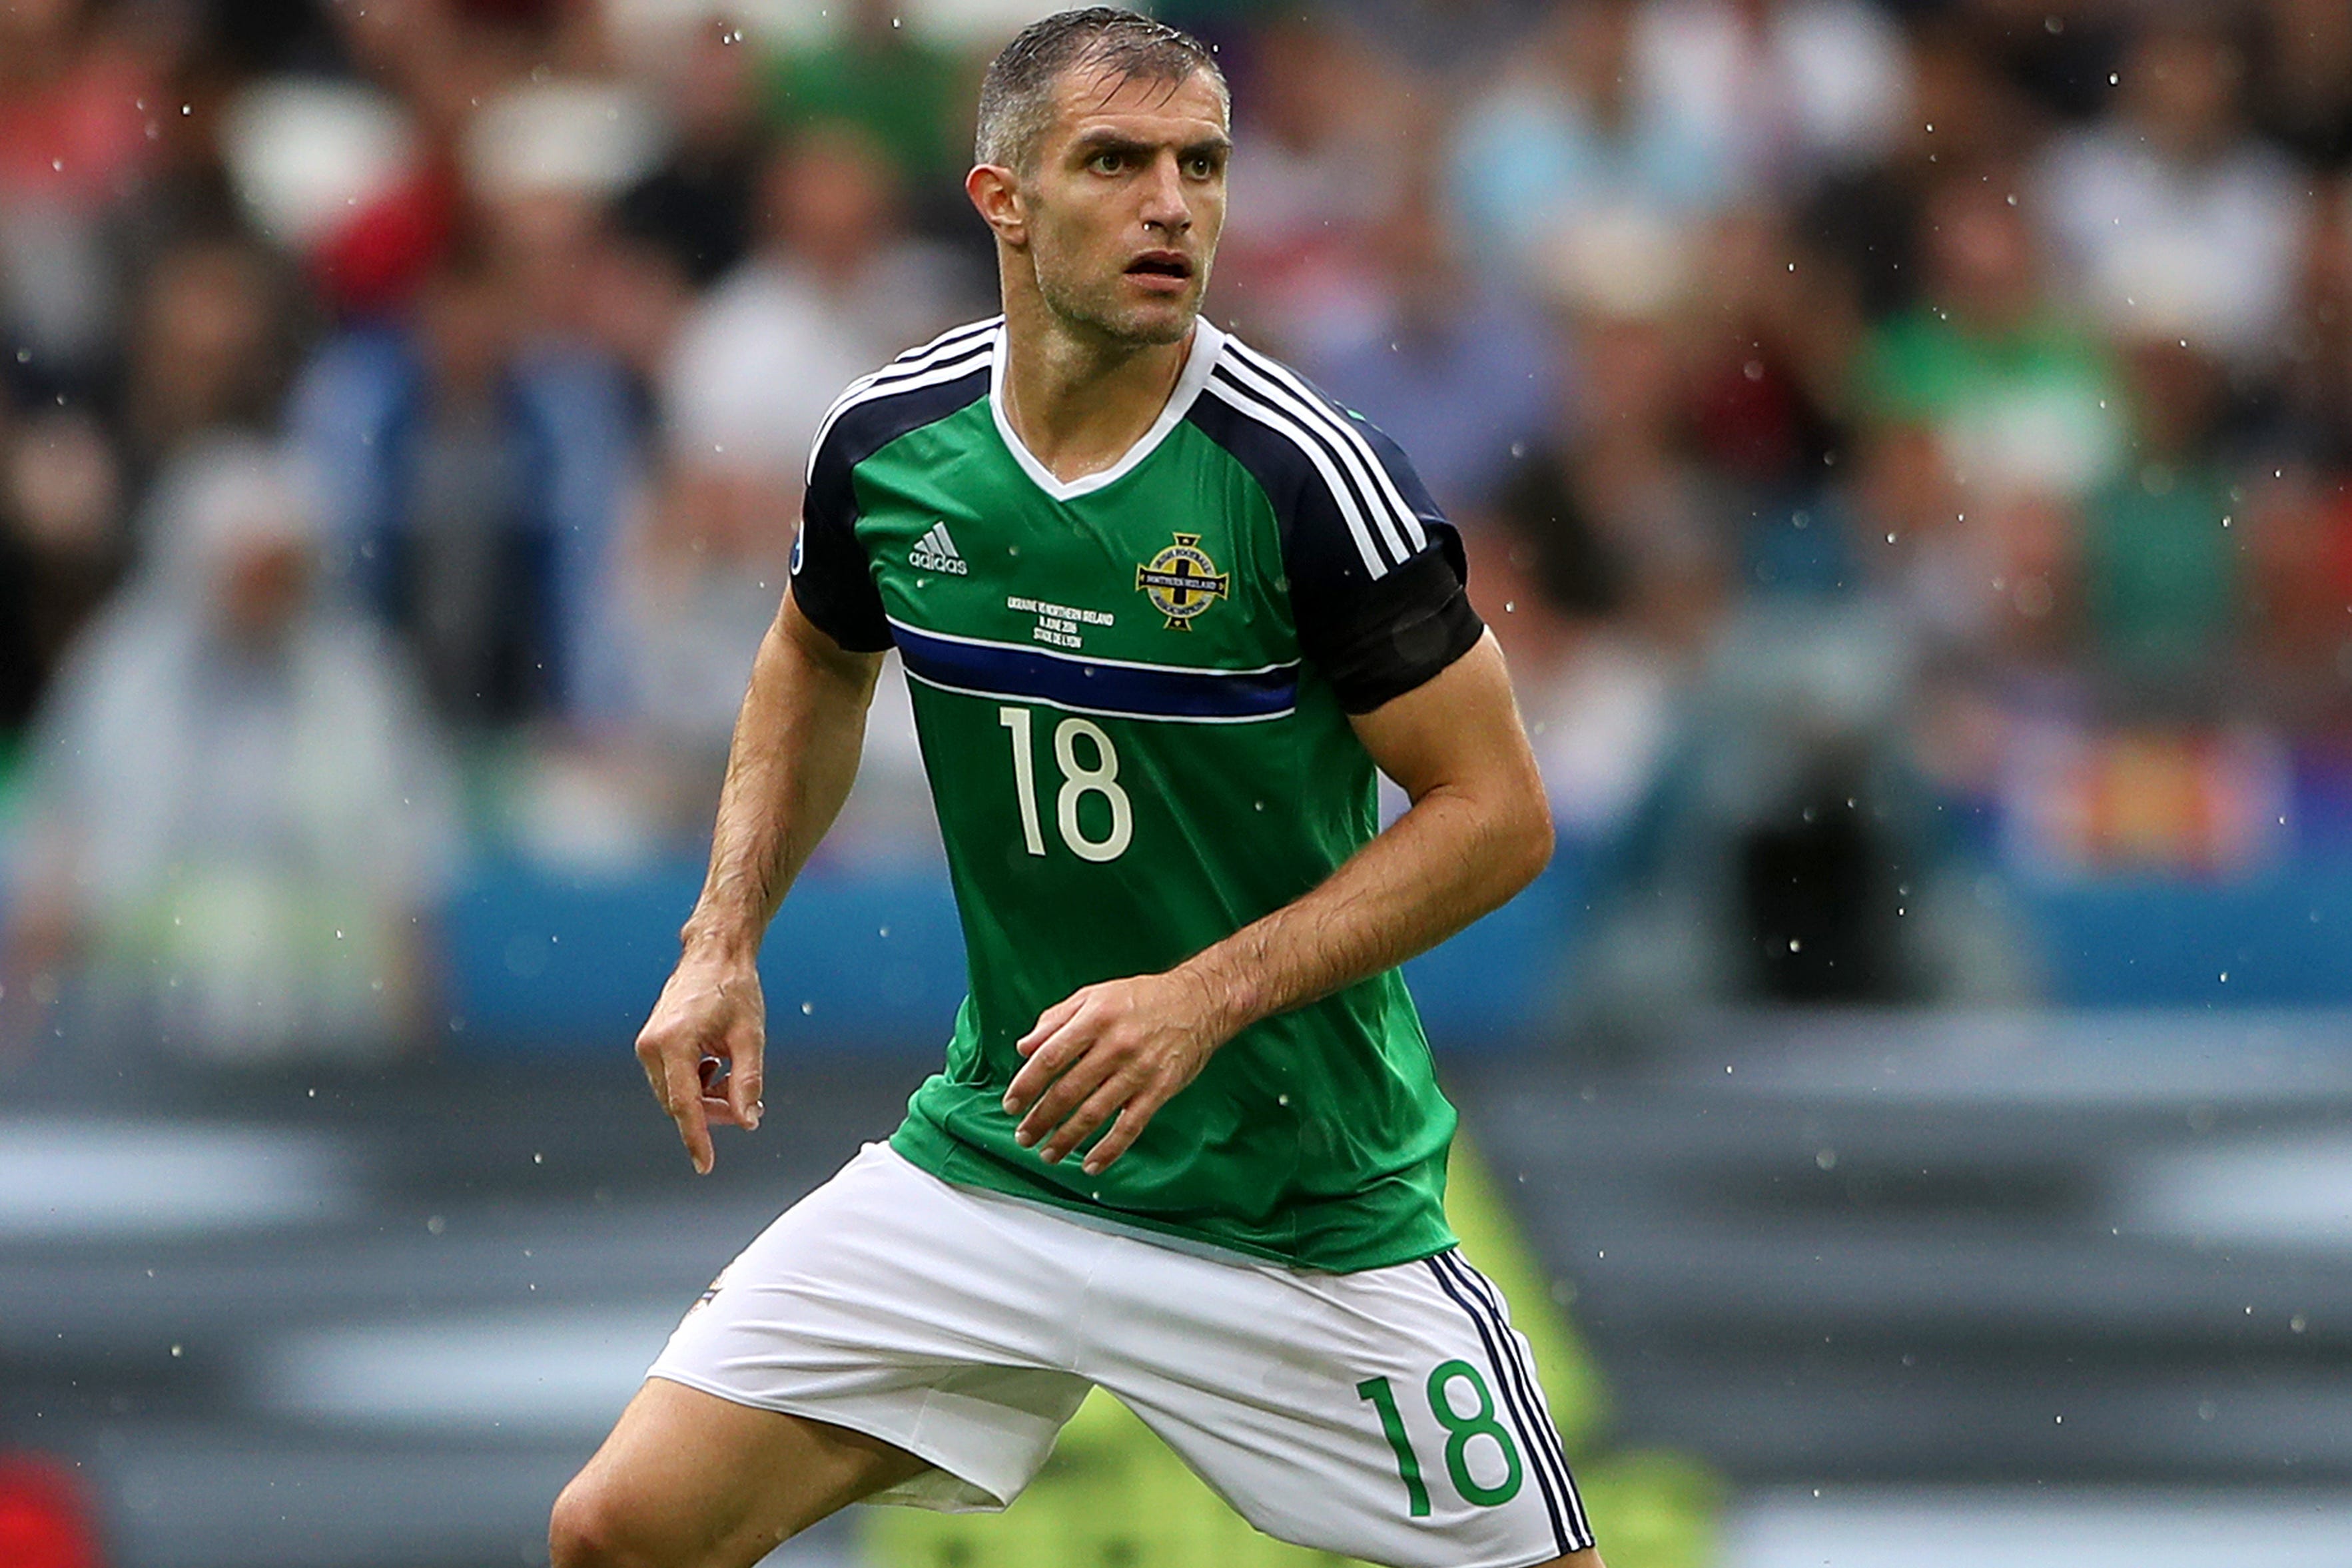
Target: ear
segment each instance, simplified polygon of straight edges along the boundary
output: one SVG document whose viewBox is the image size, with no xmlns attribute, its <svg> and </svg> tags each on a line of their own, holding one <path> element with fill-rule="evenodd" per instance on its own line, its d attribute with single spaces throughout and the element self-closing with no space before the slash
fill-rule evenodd
<svg viewBox="0 0 2352 1568">
<path fill-rule="evenodd" d="M 1026 205 L 1013 171 L 1001 166 L 982 163 L 971 169 L 964 183 L 969 198 L 1000 241 L 1017 247 L 1026 243 Z"/>
</svg>

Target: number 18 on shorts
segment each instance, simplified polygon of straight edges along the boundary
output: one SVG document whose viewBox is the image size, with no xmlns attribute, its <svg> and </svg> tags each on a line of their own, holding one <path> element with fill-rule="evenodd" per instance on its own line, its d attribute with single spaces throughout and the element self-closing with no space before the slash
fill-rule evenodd
<svg viewBox="0 0 2352 1568">
<path fill-rule="evenodd" d="M 1495 1420 L 1496 1405 L 1486 1381 L 1475 1366 L 1456 1359 L 1441 1363 L 1431 1373 L 1427 1384 L 1431 1414 L 1449 1433 L 1444 1451 L 1447 1475 L 1455 1492 L 1466 1502 L 1486 1508 L 1507 1503 L 1517 1494 L 1524 1479 L 1524 1466 L 1511 1430 Z M 1418 1455 L 1403 1425 L 1389 1378 L 1368 1378 L 1357 1385 L 1358 1394 L 1379 1408 L 1383 1433 L 1394 1451 L 1412 1517 L 1424 1518 L 1432 1512 L 1428 1489 L 1423 1479 Z M 1489 1438 L 1499 1458 L 1501 1473 L 1491 1486 L 1476 1480 L 1470 1463 L 1470 1441 L 1478 1436 Z M 1446 1391 L 1457 1378 L 1472 1387 L 1478 1406 L 1474 1414 L 1456 1410 Z"/>
<path fill-rule="evenodd" d="M 1463 1351 L 1399 1376 L 1386 1373 L 1360 1378 L 1353 1386 L 1364 1415 L 1376 1422 L 1393 1467 L 1391 1494 L 1408 1521 L 1455 1521 L 1438 1532 L 1462 1547 L 1492 1533 L 1501 1554 L 1458 1555 L 1454 1562 L 1532 1563 L 1589 1547 L 1593 1541 L 1523 1338 L 1509 1327 L 1500 1292 L 1454 1251 L 1379 1274 L 1419 1275 L 1453 1312 L 1439 1308 L 1431 1324 L 1431 1340 L 1414 1347 L 1427 1356 L 1452 1336 L 1465 1342 Z"/>
</svg>

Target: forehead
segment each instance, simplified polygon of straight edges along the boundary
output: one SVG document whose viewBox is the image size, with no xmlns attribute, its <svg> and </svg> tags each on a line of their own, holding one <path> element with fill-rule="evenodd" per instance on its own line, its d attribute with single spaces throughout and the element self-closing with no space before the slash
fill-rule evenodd
<svg viewBox="0 0 2352 1568">
<path fill-rule="evenodd" d="M 1055 87 L 1054 117 L 1046 140 L 1052 144 L 1108 132 L 1127 140 L 1151 144 L 1186 145 L 1224 136 L 1227 127 L 1225 102 L 1206 73 L 1196 71 L 1179 81 L 1117 74 L 1100 68 L 1081 67 L 1066 73 Z"/>
</svg>

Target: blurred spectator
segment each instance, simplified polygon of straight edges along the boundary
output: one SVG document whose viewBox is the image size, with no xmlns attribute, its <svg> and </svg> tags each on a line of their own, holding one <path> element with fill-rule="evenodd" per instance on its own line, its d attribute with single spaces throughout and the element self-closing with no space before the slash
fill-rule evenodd
<svg viewBox="0 0 2352 1568">
<path fill-rule="evenodd" d="M 2307 211 L 2303 184 L 2289 160 L 2252 138 L 2242 108 L 2245 65 L 2223 16 L 2199 8 L 2169 7 L 2153 14 L 2122 65 L 2117 114 L 2089 127 L 2065 133 L 2053 143 L 2032 182 L 2035 216 L 2055 240 L 2085 300 L 2116 327 L 2132 331 L 2136 317 L 2152 316 L 2203 349 L 2242 368 L 2263 369 L 2280 353 Z"/>
<path fill-rule="evenodd" d="M 2173 338 L 2152 338 L 2129 344 L 2124 354 L 2136 438 L 2135 462 L 2091 496 L 2085 509 L 2083 553 L 2084 606 L 2098 663 L 2126 684 L 2137 709 L 2157 708 L 2176 717 L 2216 709 L 2225 694 L 2241 692 L 2234 655 L 2242 616 L 2244 530 L 2237 527 L 2229 472 L 2220 460 L 2220 426 L 2227 397 L 2224 369 Z"/>
<path fill-rule="evenodd" d="M 636 721 L 640 737 L 665 763 L 663 815 L 684 835 L 706 828 L 754 652 L 782 596 L 797 513 L 796 498 L 778 485 L 751 482 L 724 467 L 681 460 L 666 469 L 662 480 L 631 517 L 621 577 L 622 619 L 631 637 Z"/>
<path fill-rule="evenodd" d="M 269 448 L 227 444 L 188 456 L 159 487 L 150 559 L 139 580 L 81 644 L 41 719 L 13 911 L 10 975 L 40 1002 L 69 985 L 76 1018 L 101 1043 L 149 1037 L 186 1058 L 222 1063 L 298 1058 L 380 1060 L 416 1038 L 430 995 L 423 923 L 447 879 L 453 851 L 448 780 L 397 659 L 369 623 L 334 602 L 320 580 L 320 513 L 303 471 Z"/>
<path fill-rule="evenodd" d="M 417 0 L 402 5 L 333 5 L 329 10 L 355 73 L 393 93 L 416 115 L 427 141 L 440 155 L 455 152 L 477 110 L 519 83 L 588 75 L 599 65 L 603 5 L 572 4 L 572 0 Z"/>
<path fill-rule="evenodd" d="M 584 338 L 591 324 L 585 309 L 590 272 L 582 263 L 609 230 L 612 208 L 626 190 L 656 168 L 664 138 L 659 118 L 649 97 L 632 82 L 557 78 L 537 72 L 485 100 L 466 133 L 461 151 L 465 179 L 485 244 L 513 285 L 514 329 L 520 340 L 544 347 Z"/>
<path fill-rule="evenodd" d="M 1965 26 L 1979 54 L 2043 113 L 2072 121 L 2088 120 L 2111 106 L 2119 59 L 2137 24 L 2150 7 L 2108 0 L 1961 0 L 1949 9 Z"/>
<path fill-rule="evenodd" d="M 948 324 L 951 312 L 980 313 L 951 254 L 904 235 L 891 169 L 863 129 L 837 121 L 808 127 L 774 153 L 760 174 L 758 244 L 739 267 L 691 306 L 677 331 L 659 385 L 663 437 L 652 482 L 629 512 L 614 586 L 614 616 L 626 652 L 629 711 L 651 764 L 641 780 L 658 826 L 677 840 L 705 833 L 752 657 L 782 596 L 808 454 L 823 415 L 845 385 Z"/>
<path fill-rule="evenodd" d="M 439 713 L 460 726 L 605 711 L 610 640 L 601 622 L 618 509 L 634 467 L 625 383 L 609 357 L 581 342 L 520 331 L 530 312 L 514 273 L 481 245 L 467 245 L 441 263 L 407 321 L 352 329 L 327 344 L 303 374 L 293 403 L 296 434 L 326 479 L 333 529 L 362 593 L 412 639 Z"/>
<path fill-rule="evenodd" d="M 1683 368 L 1691 276 L 1668 265 L 1664 251 L 1591 251 L 1564 303 L 1578 395 L 1559 403 L 1551 429 L 1528 449 L 1496 501 L 1503 536 L 1473 563 L 1472 588 L 1508 651 L 1559 821 L 1570 837 L 1604 842 L 1623 828 L 1647 791 L 1681 718 L 1682 691 L 1714 634 L 1726 584 L 1726 497 L 1697 461 Z"/>
<path fill-rule="evenodd" d="M 1515 455 L 1541 435 L 1561 390 L 1561 371 L 1549 353 L 1553 342 L 1538 314 L 1511 292 L 1484 285 L 1461 264 L 1454 239 L 1428 199 L 1408 203 L 1376 236 L 1384 310 L 1351 339 L 1325 344 L 1302 358 L 1302 366 L 1344 403 L 1383 428 L 1413 432 L 1412 462 L 1442 507 L 1455 514 L 1485 510 Z"/>
<path fill-rule="evenodd" d="M 2013 632 L 2032 642 L 2045 641 L 2063 584 L 2056 579 L 2071 554 L 2071 506 L 2116 473 L 2126 453 L 2122 395 L 2106 349 L 2053 305 L 2045 290 L 2032 234 L 1999 171 L 1954 172 L 1930 194 L 1920 218 L 1927 279 L 1921 305 L 1882 326 L 1858 362 L 1853 407 L 1870 439 L 1869 505 L 1916 613 L 1937 633 L 1969 643 Z"/>
<path fill-rule="evenodd" d="M 2257 681 L 2246 694 L 2288 733 L 2319 742 L 2339 753 L 2352 732 L 2352 625 L 2345 607 L 2352 603 L 2352 479 L 2298 464 L 2247 485 L 2248 534 L 2243 569 L 2249 636 L 2243 656 Z"/>
<path fill-rule="evenodd" d="M 622 233 L 667 251 L 694 287 L 705 288 L 735 266 L 749 246 L 753 190 L 763 148 L 751 54 L 724 22 L 698 26 L 669 65 L 667 82 L 674 140 L 666 161 L 624 193 L 615 213 Z"/>
<path fill-rule="evenodd" d="M 847 0 L 842 24 L 829 40 L 815 46 L 786 47 L 767 62 L 766 83 L 770 121 L 791 134 L 816 126 L 846 123 L 859 127 L 891 170 L 892 183 L 922 228 L 952 233 L 966 224 L 969 211 L 960 183 L 971 157 L 971 103 L 977 93 L 978 68 L 932 43 L 918 29 L 904 25 L 904 7 L 894 0 Z"/>
<path fill-rule="evenodd" d="M 2250 653 L 2261 673 L 2265 709 L 2305 734 L 2335 734 L 2352 715 L 2352 621 L 2344 607 L 2352 605 L 2352 191 L 2339 179 L 2324 185 L 2297 293 L 2298 329 L 2280 390 L 2277 426 L 2240 473 L 2244 503 Z"/>
<path fill-rule="evenodd" d="M 1573 539 L 1589 529 L 1622 594 L 1613 610 L 1663 647 L 1694 653 L 1705 645 L 1725 583 L 1733 497 L 1697 449 L 1689 371 L 1694 290 L 1699 280 L 1665 232 L 1627 231 L 1622 246 L 1592 247 L 1562 282 L 1577 397 L 1560 402 L 1548 444 L 1533 452 L 1507 510 L 1533 548 L 1538 577 L 1562 604 L 1606 613 L 1608 590 L 1575 584 L 1574 560 L 1596 553 Z"/>
<path fill-rule="evenodd" d="M 118 269 L 106 244 L 105 224 L 118 205 L 132 195 L 152 152 L 148 130 L 160 108 L 161 78 L 112 9 L 81 0 L 18 0 L 0 9 L 0 328 L 51 381 L 69 385 L 94 374 L 110 348 Z"/>
<path fill-rule="evenodd" d="M 628 640 L 633 709 L 628 747 L 609 749 L 571 783 L 573 801 L 594 796 L 606 826 L 602 836 L 638 857 L 663 847 L 696 853 L 706 845 L 737 718 L 756 650 L 782 598 L 798 514 L 797 486 L 686 452 L 675 452 L 631 510 L 618 579 L 618 622 Z M 825 839 L 822 858 L 870 869 L 938 862 L 941 855 L 905 682 L 892 658 L 881 677 L 867 720 L 857 788 Z M 544 853 L 577 858 L 580 832 L 557 822 L 542 798 L 533 834 Z"/>
<path fill-rule="evenodd" d="M 1505 513 L 1511 533 L 1473 538 L 1473 595 L 1505 648 L 1560 837 L 1572 850 L 1607 844 L 1624 829 L 1654 780 L 1680 721 L 1680 690 L 1688 671 L 1675 649 L 1656 646 L 1625 611 L 1620 568 L 1574 511 L 1572 499 L 1556 488 L 1559 473 L 1547 463 L 1505 494 Z M 1527 541 L 1539 526 L 1548 543 L 1542 566 L 1576 566 L 1574 596 L 1550 593 L 1536 579 L 1537 552 Z"/>
<path fill-rule="evenodd" d="M 1907 63 L 1900 32 L 1886 13 L 1864 0 L 1646 0 L 1634 42 L 1635 71 L 1669 116 L 1690 129 L 1728 169 L 1735 188 L 1744 195 L 1798 195 L 1823 174 L 1875 161 L 1894 144 L 1911 109 Z"/>
<path fill-rule="evenodd" d="M 637 749 L 635 759 L 618 759 L 620 785 L 644 832 L 657 843 L 697 849 L 706 843 L 754 654 L 782 600 L 798 514 L 797 495 L 788 487 L 679 453 L 633 513 L 622 573 L 620 619 L 630 639 Z M 886 668 L 868 717 L 857 790 L 825 840 L 824 858 L 873 868 L 937 859 L 938 841 L 903 676 Z"/>
<path fill-rule="evenodd" d="M 2320 184 L 2296 279 L 2295 320 L 2278 391 L 2279 439 L 2292 453 L 2340 468 L 2352 465 L 2352 179 L 2336 179 Z"/>
<path fill-rule="evenodd" d="M 1237 155 L 1233 163 L 1231 205 L 1215 264 L 1213 310 L 1271 353 L 1302 357 L 1370 335 L 1387 308 L 1375 252 L 1376 237 L 1411 195 L 1411 154 L 1417 122 L 1405 84 L 1394 66 L 1352 36 L 1311 13 L 1272 19 L 1258 27 L 1244 70 L 1234 84 Z"/>
<path fill-rule="evenodd" d="M 339 195 L 345 211 L 320 213 L 314 231 L 304 234 L 333 300 L 354 314 L 380 314 L 404 307 L 468 215 L 479 227 L 483 209 L 544 204 L 559 209 L 611 195 L 651 168 L 659 153 L 656 118 L 643 90 L 626 76 L 604 74 L 604 7 L 559 0 L 419 0 L 418 4 L 333 6 L 343 51 L 366 86 L 279 80 L 278 91 L 308 110 L 301 121 L 331 137 L 330 155 L 307 160 L 287 147 L 299 136 L 256 134 L 265 159 L 289 170 L 296 191 Z M 522 211 L 490 227 L 539 226 L 581 235 L 589 226 Z M 538 304 L 535 278 L 522 298 Z"/>
<path fill-rule="evenodd" d="M 1596 0 L 1591 5 L 1559 5 L 1531 48 L 1464 113 L 1452 154 L 1453 192 L 1468 251 L 1508 277 L 1539 281 L 1551 269 L 1548 258 L 1577 229 L 1610 215 L 1631 211 L 1674 222 L 1694 221 L 1728 199 L 1734 171 L 1693 120 L 1672 105 L 1636 54 L 1643 12 L 1639 0 Z"/>
<path fill-rule="evenodd" d="M 79 412 L 52 412 L 16 426 L 0 422 L 0 747 L 29 720 L 70 641 L 111 587 L 121 563 L 121 475 L 103 431 Z"/>
<path fill-rule="evenodd" d="M 1759 591 L 1834 593 L 1855 587 L 1860 577 L 1841 510 L 1828 486 L 1846 438 L 1834 412 L 1843 401 L 1844 371 L 1864 331 L 1852 289 L 1828 269 L 1799 265 L 1786 233 L 1765 208 L 1744 208 L 1716 223 L 1697 291 L 1703 301 L 1685 357 L 1686 395 L 1696 457 L 1724 484 L 1747 583 Z"/>
<path fill-rule="evenodd" d="M 1354 0 L 1349 5 L 1332 7 L 1333 16 L 1415 78 L 1418 91 L 1456 100 L 1540 26 L 1550 0 Z"/>
<path fill-rule="evenodd" d="M 1832 172 L 1792 214 L 1812 249 L 1808 260 L 1839 268 L 1859 308 L 1872 319 L 1882 318 L 1918 302 L 1920 210 L 1927 195 L 1950 169 L 2018 166 L 2038 147 L 2044 128 L 2029 101 L 2000 73 L 1972 31 L 1955 18 L 1916 22 L 1909 39 L 1915 108 L 1881 163 Z"/>
<path fill-rule="evenodd" d="M 789 514 L 816 428 L 825 410 L 846 384 L 941 329 L 961 310 L 980 313 L 948 252 L 905 236 L 893 178 L 875 142 L 853 124 L 834 122 L 810 127 L 775 153 L 761 174 L 757 245 L 746 260 L 704 297 L 679 331 L 663 393 L 671 447 L 695 463 L 761 476 L 781 486 Z"/>
<path fill-rule="evenodd" d="M 218 143 L 225 176 L 264 235 L 299 259 L 329 310 L 343 317 L 370 317 L 404 308 L 450 239 L 460 194 L 449 149 L 436 143 L 409 105 L 373 88 L 352 82 L 291 77 L 262 79 L 231 93 L 218 112 Z"/>
<path fill-rule="evenodd" d="M 573 259 L 577 321 L 585 338 L 613 356 L 627 379 L 631 422 L 642 446 L 661 425 L 660 391 L 677 335 L 700 298 L 673 250 L 602 226 L 587 237 Z"/>
<path fill-rule="evenodd" d="M 189 442 L 226 429 L 260 435 L 274 424 L 290 367 L 294 321 L 288 285 L 271 258 L 240 237 L 191 238 L 162 252 L 146 270 L 133 311 L 121 417 L 134 487 L 164 468 Z"/>
<path fill-rule="evenodd" d="M 2257 122 L 2266 133 L 2311 165 L 2340 173 L 2352 165 L 2352 8 L 2333 0 L 2259 0 L 2257 6 L 2259 52 L 2255 90 L 2250 95 Z"/>
</svg>

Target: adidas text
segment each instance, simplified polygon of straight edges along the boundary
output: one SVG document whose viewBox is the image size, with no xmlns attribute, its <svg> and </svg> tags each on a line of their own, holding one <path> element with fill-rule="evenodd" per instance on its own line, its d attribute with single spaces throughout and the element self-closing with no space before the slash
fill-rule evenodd
<svg viewBox="0 0 2352 1568">
<path fill-rule="evenodd" d="M 956 575 L 969 574 L 969 565 L 957 550 L 947 531 L 945 522 L 941 521 L 934 525 L 911 549 L 908 560 L 916 569 Z"/>
</svg>

